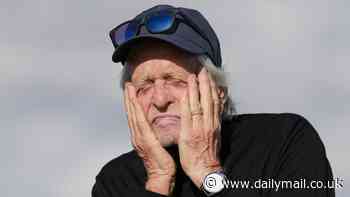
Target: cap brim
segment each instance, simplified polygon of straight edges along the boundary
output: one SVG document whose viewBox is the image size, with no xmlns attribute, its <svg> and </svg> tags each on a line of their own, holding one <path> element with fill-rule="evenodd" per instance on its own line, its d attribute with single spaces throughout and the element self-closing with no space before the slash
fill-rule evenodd
<svg viewBox="0 0 350 197">
<path fill-rule="evenodd" d="M 114 52 L 112 58 L 113 62 L 117 62 L 116 63 L 120 62 L 124 63 L 126 58 L 127 58 L 127 54 L 131 46 L 137 42 L 144 39 L 157 39 L 163 41 L 164 41 L 177 47 L 190 53 L 197 54 L 204 54 L 206 50 L 202 48 L 198 45 L 195 43 L 177 36 L 166 34 L 147 34 L 145 35 L 139 35 L 131 39 L 119 46 L 118 47 Z"/>
</svg>

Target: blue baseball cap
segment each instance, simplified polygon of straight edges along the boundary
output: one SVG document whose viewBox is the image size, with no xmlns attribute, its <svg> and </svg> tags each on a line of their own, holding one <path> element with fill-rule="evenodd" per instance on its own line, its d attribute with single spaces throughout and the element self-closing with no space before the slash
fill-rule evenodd
<svg viewBox="0 0 350 197">
<path fill-rule="evenodd" d="M 115 48 L 112 58 L 113 62 L 121 62 L 124 64 L 130 49 L 141 40 L 148 39 L 157 39 L 173 45 L 192 54 L 204 54 L 208 56 L 217 67 L 221 67 L 222 62 L 220 44 L 217 36 L 213 29 L 203 15 L 198 11 L 193 9 L 178 7 L 174 7 L 170 5 L 158 5 L 142 12 L 132 19 L 121 24 L 110 31 L 110 37 Z"/>
</svg>

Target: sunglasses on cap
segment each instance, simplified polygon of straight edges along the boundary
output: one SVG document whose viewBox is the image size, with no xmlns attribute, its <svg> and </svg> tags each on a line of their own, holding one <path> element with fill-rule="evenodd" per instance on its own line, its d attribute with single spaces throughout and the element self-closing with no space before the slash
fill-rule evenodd
<svg viewBox="0 0 350 197">
<path fill-rule="evenodd" d="M 211 42 L 209 40 L 197 25 L 181 10 L 175 8 L 173 9 L 169 9 L 154 11 L 140 18 L 132 19 L 134 20 L 127 21 L 119 25 L 110 31 L 110 37 L 115 48 L 127 41 L 139 35 L 141 27 L 144 25 L 148 32 L 152 34 L 170 33 L 176 29 L 177 22 L 182 22 L 190 27 L 209 43 Z"/>
</svg>

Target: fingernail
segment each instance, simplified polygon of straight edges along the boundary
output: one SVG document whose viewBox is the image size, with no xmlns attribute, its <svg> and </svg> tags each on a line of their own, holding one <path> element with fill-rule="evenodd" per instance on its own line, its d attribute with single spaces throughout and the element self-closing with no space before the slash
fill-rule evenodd
<svg viewBox="0 0 350 197">
<path fill-rule="evenodd" d="M 196 81 L 197 77 L 195 74 L 192 74 L 192 80 L 195 81 Z"/>
<path fill-rule="evenodd" d="M 192 79 L 193 83 L 198 83 L 198 77 L 195 75 L 191 76 L 194 77 Z"/>
<path fill-rule="evenodd" d="M 206 67 L 203 66 L 201 70 L 202 73 L 208 72 L 207 71 Z"/>
</svg>

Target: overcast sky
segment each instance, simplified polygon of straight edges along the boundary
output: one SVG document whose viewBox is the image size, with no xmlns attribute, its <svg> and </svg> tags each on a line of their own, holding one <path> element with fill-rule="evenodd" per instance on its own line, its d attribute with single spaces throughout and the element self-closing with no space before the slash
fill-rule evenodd
<svg viewBox="0 0 350 197">
<path fill-rule="evenodd" d="M 89 196 L 95 177 L 103 165 L 113 158 L 131 149 L 125 114 L 122 107 L 121 92 L 118 86 L 120 65 L 112 63 L 111 58 L 113 48 L 107 35 L 110 29 L 147 8 L 160 2 L 169 3 L 170 1 L 143 1 L 137 0 L 120 1 L 102 0 L 97 1 L 69 0 L 34 0 L 30 1 L 18 0 L 0 0 L 0 117 L 1 145 L 0 184 L 1 196 L 8 197 L 18 196 L 57 197 L 73 196 L 78 197 Z M 231 94 L 236 102 L 238 113 L 279 112 L 291 112 L 303 115 L 314 125 L 323 140 L 335 176 L 344 179 L 345 187 L 337 191 L 339 197 L 349 196 L 350 170 L 349 146 L 350 96 L 350 23 L 349 0 L 227 0 L 223 1 L 172 1 L 173 5 L 196 8 L 205 15 L 217 33 L 221 42 L 224 66 L 231 79 Z"/>
</svg>

